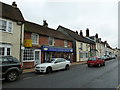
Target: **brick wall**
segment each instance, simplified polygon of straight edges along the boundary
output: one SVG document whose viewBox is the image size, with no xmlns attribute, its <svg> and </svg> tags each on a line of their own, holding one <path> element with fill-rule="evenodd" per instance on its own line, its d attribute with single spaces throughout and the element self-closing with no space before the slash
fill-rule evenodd
<svg viewBox="0 0 120 90">
<path fill-rule="evenodd" d="M 65 47 L 64 46 L 64 40 L 55 39 L 55 46 Z"/>
<path fill-rule="evenodd" d="M 39 39 L 39 44 L 42 45 L 48 45 L 48 37 L 44 36 L 40 36 Z"/>
<path fill-rule="evenodd" d="M 68 47 L 72 48 L 72 42 L 68 41 Z"/>
<path fill-rule="evenodd" d="M 34 66 L 34 61 L 32 62 L 23 62 L 23 68 L 25 69 L 29 68 L 33 68 Z"/>
<path fill-rule="evenodd" d="M 27 32 L 25 32 L 24 35 L 24 39 L 31 39 L 31 33 Z"/>
</svg>

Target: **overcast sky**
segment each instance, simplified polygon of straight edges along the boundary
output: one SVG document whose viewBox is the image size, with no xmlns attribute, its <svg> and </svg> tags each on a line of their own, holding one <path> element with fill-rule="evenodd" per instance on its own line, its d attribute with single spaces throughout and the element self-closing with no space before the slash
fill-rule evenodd
<svg viewBox="0 0 120 90">
<path fill-rule="evenodd" d="M 107 41 L 113 48 L 118 47 L 118 1 L 120 0 L 0 0 L 3 2 L 11 5 L 13 1 L 16 1 L 18 7 L 21 11 L 25 19 L 26 20 L 34 22 L 41 25 L 43 24 L 43 20 L 47 20 L 49 28 L 57 29 L 58 26 L 61 25 L 65 27 L 75 31 L 77 30 L 78 32 L 81 30 L 83 31 L 83 35 L 86 35 L 86 28 L 89 28 L 90 32 L 90 36 L 92 36 L 98 33 L 98 37 L 102 39 L 102 41 L 108 40 Z"/>
</svg>

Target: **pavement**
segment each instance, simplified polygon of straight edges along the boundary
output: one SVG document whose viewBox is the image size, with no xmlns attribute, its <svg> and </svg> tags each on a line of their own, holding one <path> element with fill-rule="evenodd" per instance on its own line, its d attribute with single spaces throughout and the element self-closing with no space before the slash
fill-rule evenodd
<svg viewBox="0 0 120 90">
<path fill-rule="evenodd" d="M 23 69 L 23 73 L 27 73 L 34 72 L 34 68 L 29 68 L 31 69 Z M 79 64 L 86 64 L 88 62 L 84 61 L 79 61 L 81 62 L 75 62 L 71 63 L 71 66 Z"/>
</svg>

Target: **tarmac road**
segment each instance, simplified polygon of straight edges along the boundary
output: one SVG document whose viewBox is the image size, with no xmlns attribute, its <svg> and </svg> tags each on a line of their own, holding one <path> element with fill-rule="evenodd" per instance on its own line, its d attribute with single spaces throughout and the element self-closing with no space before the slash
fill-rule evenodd
<svg viewBox="0 0 120 90">
<path fill-rule="evenodd" d="M 17 81 L 13 82 L 9 82 L 3 81 L 3 88 L 117 88 L 119 86 L 118 81 L 118 60 L 113 59 L 113 60 L 106 61 L 106 65 L 101 67 L 87 67 L 87 64 L 84 64 L 71 66 L 70 70 L 64 70 L 56 71 L 50 74 L 39 74 L 31 73 L 23 74 Z"/>
</svg>

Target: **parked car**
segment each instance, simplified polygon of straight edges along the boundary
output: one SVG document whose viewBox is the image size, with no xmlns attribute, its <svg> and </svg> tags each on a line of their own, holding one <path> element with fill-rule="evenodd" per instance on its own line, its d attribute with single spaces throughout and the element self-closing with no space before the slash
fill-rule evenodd
<svg viewBox="0 0 120 90">
<path fill-rule="evenodd" d="M 22 63 L 21 65 L 20 61 L 18 61 L 15 57 L 9 56 L 1 56 L 0 59 L 0 69 L 2 69 L 0 73 L 2 77 L 3 78 L 4 78 L 9 81 L 13 81 L 17 80 L 18 77 L 21 73 L 22 75 Z"/>
<path fill-rule="evenodd" d="M 106 61 L 111 59 L 110 56 L 106 55 L 105 55 L 100 58 L 104 59 Z"/>
<path fill-rule="evenodd" d="M 63 58 L 52 58 L 52 59 L 48 61 L 45 63 L 40 64 L 36 65 L 35 70 L 36 73 L 42 72 L 43 73 L 51 73 L 53 71 L 57 70 L 64 69 L 68 70 L 71 64 L 69 63 L 71 62 Z"/>
<path fill-rule="evenodd" d="M 88 67 L 97 65 L 97 66 L 101 67 L 99 66 L 105 66 L 105 60 L 101 58 L 96 56 L 91 56 L 93 57 L 89 57 L 87 63 Z"/>
</svg>

